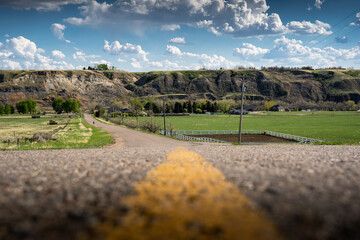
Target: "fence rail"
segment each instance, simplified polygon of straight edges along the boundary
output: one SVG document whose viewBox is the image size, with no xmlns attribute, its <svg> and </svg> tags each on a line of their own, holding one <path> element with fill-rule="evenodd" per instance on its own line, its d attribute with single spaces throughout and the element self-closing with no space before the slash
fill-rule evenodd
<svg viewBox="0 0 360 240">
<path fill-rule="evenodd" d="M 178 139 L 190 141 L 197 141 L 206 142 L 223 143 L 228 143 L 228 142 L 216 139 L 204 137 L 196 137 L 188 136 L 184 134 L 180 134 L 176 132 L 166 132 L 166 136 L 170 136 Z M 164 130 L 161 130 L 161 134 L 165 135 L 164 132 Z"/>
<path fill-rule="evenodd" d="M 238 134 L 238 130 L 179 130 L 174 133 L 170 134 L 173 136 L 180 139 L 187 140 L 186 138 L 196 138 L 196 141 L 205 141 L 207 142 L 209 140 L 201 140 L 204 139 L 210 139 L 212 138 L 193 137 L 187 136 L 190 135 L 210 135 L 231 134 Z M 296 141 L 300 143 L 307 143 L 324 142 L 321 140 L 311 138 L 298 136 L 294 135 L 271 131 L 267 130 L 244 130 L 243 129 L 242 134 L 263 134 L 276 137 L 292 140 Z M 215 139 L 211 139 L 213 140 L 225 143 L 227 142 Z M 161 134 L 164 134 L 163 130 Z M 170 135 L 168 131 L 167 135 Z M 215 141 L 210 141 L 213 142 Z"/>
</svg>

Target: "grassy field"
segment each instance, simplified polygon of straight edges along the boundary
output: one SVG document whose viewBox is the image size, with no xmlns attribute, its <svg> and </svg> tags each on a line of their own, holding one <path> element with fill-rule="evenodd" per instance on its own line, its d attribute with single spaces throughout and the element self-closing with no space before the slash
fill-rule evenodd
<svg viewBox="0 0 360 240">
<path fill-rule="evenodd" d="M 0 117 L 0 139 L 2 140 L 0 143 L 0 150 L 21 150 L 44 149 L 59 149 L 82 148 L 91 148 L 100 147 L 111 143 L 114 141 L 107 132 L 92 126 L 86 123 L 83 118 L 70 118 L 65 115 L 57 115 L 55 116 L 43 116 L 39 119 L 32 119 L 31 116 L 4 116 Z M 24 138 L 29 138 L 33 137 L 34 133 L 41 132 L 51 132 L 56 129 L 60 130 L 52 136 L 58 140 L 51 140 L 44 142 L 28 142 L 25 144 Z M 50 119 L 57 121 L 59 125 L 47 125 Z M 20 146 L 17 145 L 16 140 L 18 137 L 20 140 Z M 70 121 L 66 128 L 62 129 L 65 125 L 70 119 Z M 11 140 L 10 145 L 6 142 L 7 138 Z"/>
<path fill-rule="evenodd" d="M 243 119 L 243 129 L 248 130 L 268 130 L 308 137 L 324 140 L 329 143 L 350 144 L 360 144 L 360 112 L 272 112 L 270 113 L 262 113 L 245 115 Z M 234 130 L 238 129 L 239 123 L 239 116 L 231 115 L 192 115 L 188 117 L 167 117 L 167 122 L 172 124 L 178 130 Z M 156 117 L 155 119 L 159 124 L 163 124 L 163 117 Z M 144 121 L 149 118 L 140 118 L 140 121 Z"/>
</svg>

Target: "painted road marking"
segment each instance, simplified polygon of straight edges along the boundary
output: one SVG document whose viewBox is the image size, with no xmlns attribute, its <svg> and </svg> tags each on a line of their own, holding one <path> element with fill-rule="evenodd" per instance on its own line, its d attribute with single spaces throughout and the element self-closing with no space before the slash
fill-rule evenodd
<svg viewBox="0 0 360 240">
<path fill-rule="evenodd" d="M 250 200 L 241 193 L 236 186 L 226 181 L 224 175 L 199 155 L 184 148 L 179 148 L 167 155 L 166 161 L 153 170 L 149 172 L 144 180 L 136 184 L 134 196 L 127 197 L 124 202 L 130 209 L 124 218 L 118 224 L 110 223 L 104 223 L 99 226 L 98 230 L 105 240 L 124 239 L 128 240 L 135 239 L 154 239 L 158 240 L 165 239 L 232 239 L 250 240 L 261 239 L 281 239 L 274 225 L 252 204 Z"/>
</svg>

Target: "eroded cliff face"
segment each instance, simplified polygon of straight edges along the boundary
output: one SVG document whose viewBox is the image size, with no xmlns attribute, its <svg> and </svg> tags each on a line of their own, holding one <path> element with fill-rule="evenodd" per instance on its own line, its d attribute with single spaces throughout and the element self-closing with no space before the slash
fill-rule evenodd
<svg viewBox="0 0 360 240">
<path fill-rule="evenodd" d="M 123 72 L 122 74 L 118 74 L 119 76 L 112 79 L 107 78 L 102 72 L 88 71 L 27 71 L 10 75 L 2 74 L 3 78 L 0 78 L 0 93 L 1 91 L 0 101 L 7 102 L 13 104 L 18 101 L 28 97 L 35 99 L 42 100 L 45 102 L 51 101 L 56 96 L 77 98 L 84 104 L 91 101 L 107 103 L 115 100 L 120 97 L 132 93 L 124 87 L 124 77 L 128 81 L 135 81 L 136 79 L 132 74 Z"/>
<path fill-rule="evenodd" d="M 120 71 L 90 71 L 86 70 L 62 71 L 0 71 L 0 102 L 13 104 L 22 99 L 31 98 L 49 105 L 56 96 L 77 98 L 85 105 L 90 102 L 108 104 L 120 98 L 127 98 L 133 96 L 147 96 L 172 95 L 176 98 L 207 98 L 211 99 L 232 98 L 238 96 L 240 92 L 241 80 L 244 79 L 246 86 L 246 98 L 253 100 L 281 100 L 287 102 L 305 101 L 309 102 L 330 101 L 341 101 L 354 100 L 357 104 L 360 100 L 360 71 L 348 72 L 344 70 L 330 71 L 318 71 L 273 69 L 267 70 L 212 70 L 160 72 L 138 73 L 132 73 Z"/>
</svg>

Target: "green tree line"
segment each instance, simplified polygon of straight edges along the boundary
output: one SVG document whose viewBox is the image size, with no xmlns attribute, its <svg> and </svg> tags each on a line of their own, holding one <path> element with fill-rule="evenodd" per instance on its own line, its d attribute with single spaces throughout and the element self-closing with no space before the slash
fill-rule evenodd
<svg viewBox="0 0 360 240">
<path fill-rule="evenodd" d="M 63 112 L 69 113 L 72 112 L 80 112 L 80 103 L 78 100 L 68 99 L 65 100 L 61 98 L 55 98 L 53 101 L 52 106 L 55 112 L 59 114 L 60 114 Z"/>
</svg>

